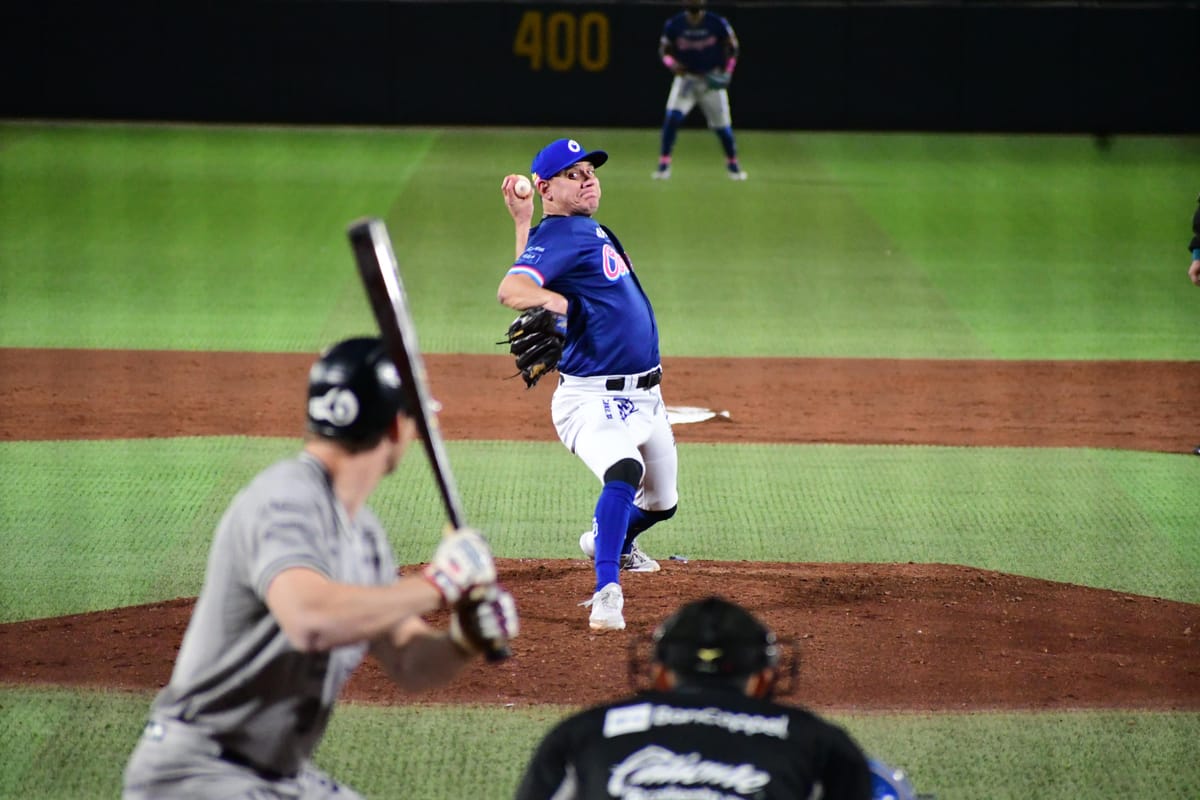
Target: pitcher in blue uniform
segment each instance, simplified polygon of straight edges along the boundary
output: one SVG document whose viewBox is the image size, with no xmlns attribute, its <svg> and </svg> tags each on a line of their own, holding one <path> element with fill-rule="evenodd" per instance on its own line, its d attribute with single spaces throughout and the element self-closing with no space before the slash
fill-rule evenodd
<svg viewBox="0 0 1200 800">
<path fill-rule="evenodd" d="M 686 0 L 684 10 L 669 18 L 665 24 L 659 41 L 659 56 L 663 65 L 675 75 L 669 93 L 661 135 L 660 160 L 653 177 L 658 179 L 670 178 L 672 153 L 679 129 L 689 113 L 699 104 L 709 128 L 716 134 L 726 157 L 727 175 L 734 180 L 746 180 L 747 174 L 740 167 L 732 123 L 728 89 L 740 51 L 739 41 L 730 23 L 723 17 L 706 10 L 704 0 Z"/>
<path fill-rule="evenodd" d="M 560 440 L 599 478 L 602 486 L 593 514 L 593 525 L 579 539 L 584 553 L 594 559 L 596 580 L 592 598 L 581 604 L 590 607 L 589 627 L 596 632 L 625 628 L 620 571 L 656 572 L 660 565 L 641 550 L 635 538 L 649 527 L 674 515 L 677 504 L 677 453 L 660 386 L 663 378 L 656 320 L 650 303 L 616 234 L 593 218 L 602 194 L 596 170 L 609 159 L 603 150 L 588 151 L 572 138 L 555 140 L 537 153 L 530 165 L 536 194 L 542 199 L 543 219 L 532 229 L 533 197 L 520 198 L 512 191 L 518 175 L 508 175 L 501 184 L 505 202 L 515 224 L 515 261 L 498 286 L 498 301 L 518 311 L 541 306 L 566 317 L 566 339 L 550 411 Z"/>
</svg>

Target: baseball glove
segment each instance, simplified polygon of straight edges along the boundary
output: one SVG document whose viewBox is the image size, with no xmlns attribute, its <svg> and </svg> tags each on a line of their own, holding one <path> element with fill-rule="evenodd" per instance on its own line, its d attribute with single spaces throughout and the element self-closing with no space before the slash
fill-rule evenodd
<svg viewBox="0 0 1200 800">
<path fill-rule="evenodd" d="M 732 77 L 731 73 L 718 70 L 713 70 L 705 74 L 705 79 L 707 86 L 711 89 L 723 89 L 728 87 L 731 81 Z"/>
<path fill-rule="evenodd" d="M 532 388 L 547 373 L 555 369 L 563 353 L 566 331 L 566 317 L 539 307 L 526 310 L 509 325 L 505 339 L 497 344 L 508 344 L 510 353 L 515 357 L 516 366 L 527 387 Z"/>
</svg>

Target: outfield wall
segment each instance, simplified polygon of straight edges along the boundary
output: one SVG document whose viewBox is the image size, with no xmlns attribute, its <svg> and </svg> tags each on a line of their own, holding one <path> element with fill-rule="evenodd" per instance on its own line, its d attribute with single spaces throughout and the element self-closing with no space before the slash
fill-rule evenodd
<svg viewBox="0 0 1200 800">
<path fill-rule="evenodd" d="M 620 127 L 658 126 L 670 77 L 657 61 L 657 40 L 663 21 L 677 3 L 621 2 L 413 2 L 377 0 L 246 0 L 242 2 L 76 2 L 25 0 L 0 12 L 0 57 L 6 78 L 0 108 L 3 117 L 409 125 L 479 124 Z M 922 2 L 711 3 L 713 9 L 728 16 L 742 40 L 743 54 L 732 89 L 735 123 L 743 128 L 825 130 L 1023 131 L 1187 133 L 1200 131 L 1196 98 L 1200 76 L 1200 2 L 1068 2 Z"/>
</svg>

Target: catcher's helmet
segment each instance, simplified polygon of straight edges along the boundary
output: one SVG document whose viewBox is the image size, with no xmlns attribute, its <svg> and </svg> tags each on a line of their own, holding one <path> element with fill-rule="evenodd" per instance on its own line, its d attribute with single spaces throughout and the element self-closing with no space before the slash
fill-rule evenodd
<svg viewBox="0 0 1200 800">
<path fill-rule="evenodd" d="M 774 634 L 746 610 L 720 597 L 713 596 L 686 605 L 661 624 L 653 636 L 655 660 L 679 675 L 694 678 L 722 678 L 748 676 L 765 668 L 777 666 L 779 651 Z"/>
<path fill-rule="evenodd" d="M 324 437 L 350 441 L 362 441 L 386 431 L 397 413 L 405 411 L 406 405 L 398 372 L 378 337 L 358 337 L 342 341 L 325 350 L 310 370 L 308 384 L 307 429 Z"/>
<path fill-rule="evenodd" d="M 875 758 L 869 758 L 868 763 L 870 768 L 872 785 L 872 800 L 915 800 L 917 796 L 904 770 L 893 767 Z"/>
</svg>

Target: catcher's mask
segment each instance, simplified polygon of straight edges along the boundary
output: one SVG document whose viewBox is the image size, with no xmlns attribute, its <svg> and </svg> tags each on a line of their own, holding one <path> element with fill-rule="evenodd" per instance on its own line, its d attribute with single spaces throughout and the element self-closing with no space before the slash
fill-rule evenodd
<svg viewBox="0 0 1200 800">
<path fill-rule="evenodd" d="M 780 643 L 774 633 L 743 608 L 720 597 L 712 596 L 684 606 L 660 625 L 651 637 L 652 660 L 675 673 L 683 683 L 697 685 L 727 685 L 767 669 L 774 671 L 777 675 L 765 692 L 766 696 L 789 693 L 794 687 L 798 658 L 791 642 Z M 630 676 L 635 688 L 644 688 L 642 654 L 647 642 L 634 639 L 630 646 Z"/>
<path fill-rule="evenodd" d="M 307 430 L 325 437 L 352 442 L 360 442 L 380 434 L 388 429 L 397 413 L 407 411 L 399 373 L 378 337 L 358 337 L 342 341 L 326 349 L 310 369 L 308 383 Z"/>
</svg>

